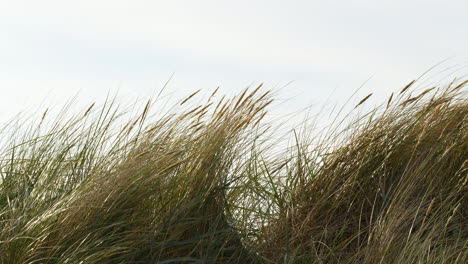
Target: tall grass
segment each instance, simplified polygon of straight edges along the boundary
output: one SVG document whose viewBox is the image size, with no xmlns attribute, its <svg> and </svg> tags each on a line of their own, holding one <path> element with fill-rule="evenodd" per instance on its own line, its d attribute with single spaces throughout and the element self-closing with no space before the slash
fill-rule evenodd
<svg viewBox="0 0 468 264">
<path fill-rule="evenodd" d="M 307 131 L 291 132 L 295 143 L 283 150 L 271 150 L 268 130 L 262 120 L 271 101 L 270 93 L 259 87 L 229 99 L 214 100 L 212 95 L 205 104 L 153 116 L 150 100 L 139 115 L 131 119 L 110 99 L 101 107 L 93 105 L 74 116 L 65 109 L 53 120 L 45 113 L 37 122 L 18 120 L 3 128 L 0 152 L 0 263 L 466 263 L 468 259 L 467 207 L 466 203 L 468 152 L 466 82 L 455 81 L 448 86 L 417 92 L 410 83 L 383 105 L 360 116 L 348 117 L 320 133 L 311 135 Z M 194 94 L 180 101 L 179 106 L 193 105 Z"/>
</svg>

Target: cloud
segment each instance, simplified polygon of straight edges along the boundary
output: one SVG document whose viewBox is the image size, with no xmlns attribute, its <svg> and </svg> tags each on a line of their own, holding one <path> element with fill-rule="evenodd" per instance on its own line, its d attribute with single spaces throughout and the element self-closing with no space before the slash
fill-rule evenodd
<svg viewBox="0 0 468 264">
<path fill-rule="evenodd" d="M 397 56 L 402 56 L 418 47 L 430 51 L 413 37 L 421 38 L 425 41 L 431 41 L 433 49 L 449 49 L 447 56 L 456 55 L 468 40 L 455 41 L 451 44 L 440 42 L 438 35 L 446 36 L 452 30 L 456 31 L 457 21 L 452 21 L 452 25 L 444 30 L 438 29 L 431 33 L 435 24 L 417 28 L 411 25 L 422 26 L 435 14 L 442 13 L 434 3 L 430 1 L 418 8 L 409 4 L 392 4 L 388 2 L 385 8 L 376 6 L 367 1 L 353 1 L 349 4 L 319 4 L 313 1 L 294 1 L 286 5 L 282 2 L 274 1 L 238 1 L 234 3 L 218 1 L 30 1 L 9 1 L 2 14 L 4 24 L 11 26 L 10 32 L 22 27 L 24 31 L 43 32 L 45 36 L 54 34 L 79 38 L 90 43 L 106 43 L 109 47 L 127 45 L 151 50 L 153 48 L 183 55 L 188 57 L 209 58 L 226 61 L 230 63 L 260 65 L 292 65 L 298 68 L 319 68 L 324 70 L 341 72 L 350 70 L 348 63 L 353 63 L 353 71 L 363 70 L 368 72 L 368 65 L 383 66 Z M 446 15 L 442 18 L 452 18 L 457 16 Z M 456 46 L 452 50 L 446 46 Z M 422 13 L 413 13 L 419 9 Z M 439 23 L 443 24 L 445 20 L 441 19 Z M 397 49 L 404 54 L 399 55 Z"/>
<path fill-rule="evenodd" d="M 30 91 L 26 86 L 45 86 L 68 90 L 70 94 L 80 87 L 87 86 L 106 90 L 120 81 L 129 86 L 160 84 L 176 71 L 175 80 L 186 85 L 215 87 L 217 83 L 228 87 L 241 86 L 256 81 L 268 81 L 273 84 L 293 81 L 306 99 L 329 93 L 329 89 L 338 89 L 340 96 L 356 88 L 374 74 L 375 89 L 385 90 L 392 89 L 444 59 L 455 55 L 459 64 L 467 61 L 468 37 L 465 33 L 464 11 L 468 6 L 464 1 L 452 1 L 448 4 L 442 1 L 300 1 L 175 1 L 123 1 L 119 0 L 109 1 L 26 1 L 17 0 L 0 2 L 0 86 Z M 67 81 L 79 85 L 66 85 Z"/>
</svg>

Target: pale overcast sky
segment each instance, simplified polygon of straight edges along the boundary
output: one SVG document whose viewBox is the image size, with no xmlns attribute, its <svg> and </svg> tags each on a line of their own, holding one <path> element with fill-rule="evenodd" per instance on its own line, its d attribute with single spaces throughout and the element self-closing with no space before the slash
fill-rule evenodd
<svg viewBox="0 0 468 264">
<path fill-rule="evenodd" d="M 448 59 L 431 74 L 435 79 L 458 69 L 453 75 L 466 75 L 468 62 L 468 24 L 467 19 L 468 1 L 456 0 L 435 1 L 427 0 L 357 1 L 241 0 L 234 1 L 120 0 L 40 1 L 0 0 L 0 121 L 11 118 L 13 114 L 40 104 L 60 104 L 79 92 L 79 100 L 85 104 L 103 99 L 108 92 L 119 92 L 123 98 L 146 98 L 158 92 L 171 75 L 175 73 L 166 91 L 180 97 L 201 88 L 211 91 L 219 85 L 226 94 L 263 82 L 267 88 L 279 88 L 291 82 L 279 95 L 280 99 L 291 99 L 282 105 L 285 112 L 321 102 L 330 97 L 338 102 L 348 98 L 362 83 L 371 78 L 361 91 L 362 95 L 372 92 L 376 93 L 375 103 L 441 61 Z"/>
</svg>

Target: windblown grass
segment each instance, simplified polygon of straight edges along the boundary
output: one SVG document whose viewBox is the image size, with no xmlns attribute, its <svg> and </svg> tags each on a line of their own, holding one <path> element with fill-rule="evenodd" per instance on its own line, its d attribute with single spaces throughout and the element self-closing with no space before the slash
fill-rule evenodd
<svg viewBox="0 0 468 264">
<path fill-rule="evenodd" d="M 261 121 L 271 100 L 270 95 L 259 87 L 235 97 L 214 102 L 211 96 L 206 104 L 154 117 L 150 115 L 151 101 L 146 105 L 141 114 L 121 126 L 124 114 L 111 99 L 103 107 L 92 106 L 75 116 L 61 115 L 50 123 L 45 112 L 40 122 L 11 123 L 2 130 L 3 143 L 0 152 L 0 263 L 466 263 L 468 259 L 467 207 L 466 203 L 468 155 L 466 82 L 457 81 L 446 87 L 428 90 L 416 95 L 411 83 L 382 106 L 354 119 L 347 118 L 318 135 L 308 135 L 306 131 L 294 132 L 295 144 L 282 152 L 271 152 L 265 128 Z M 181 106 L 190 105 L 195 94 L 180 101 Z"/>
</svg>

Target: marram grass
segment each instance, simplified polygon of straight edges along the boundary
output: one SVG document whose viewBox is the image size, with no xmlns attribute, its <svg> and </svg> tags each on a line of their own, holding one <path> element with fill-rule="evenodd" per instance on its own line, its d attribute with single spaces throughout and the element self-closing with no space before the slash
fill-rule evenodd
<svg viewBox="0 0 468 264">
<path fill-rule="evenodd" d="M 114 101 L 109 100 L 101 107 L 93 106 L 73 116 L 64 114 L 52 119 L 46 112 L 37 122 L 18 120 L 2 128 L 0 152 L 0 264 L 37 263 L 393 263 L 468 263 L 467 193 L 468 145 L 466 81 L 455 81 L 447 86 L 418 92 L 410 85 L 395 93 L 385 104 L 354 119 L 347 118 L 318 134 L 292 131 L 295 143 L 284 151 L 270 148 L 269 132 L 262 120 L 271 101 L 270 93 L 259 87 L 229 99 L 214 100 L 212 95 L 206 103 L 190 108 L 193 95 L 180 101 L 181 110 L 152 116 L 150 100 L 139 115 L 129 121 Z M 365 103 L 367 96 L 357 107 Z"/>
</svg>

